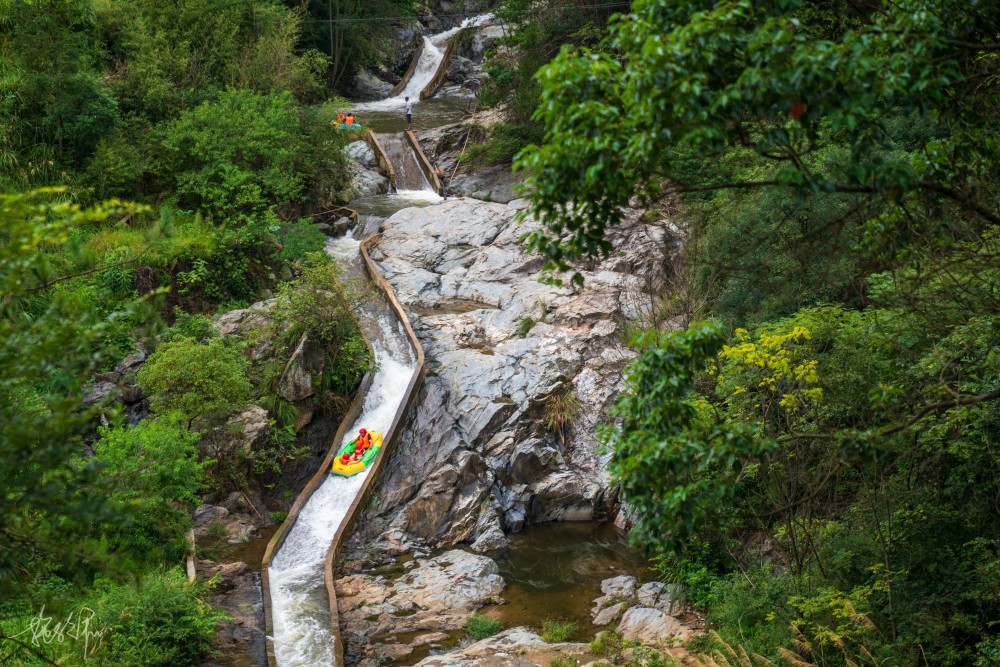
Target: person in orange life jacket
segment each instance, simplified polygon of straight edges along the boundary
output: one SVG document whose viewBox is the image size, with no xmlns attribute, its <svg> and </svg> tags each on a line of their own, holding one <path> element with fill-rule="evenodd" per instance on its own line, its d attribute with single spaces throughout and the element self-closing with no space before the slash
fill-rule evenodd
<svg viewBox="0 0 1000 667">
<path fill-rule="evenodd" d="M 358 438 L 356 440 L 356 445 L 354 455 L 355 460 L 360 460 L 370 447 L 372 446 L 371 437 L 365 429 L 360 429 Z"/>
<path fill-rule="evenodd" d="M 339 127 L 343 127 L 345 124 L 346 116 L 343 109 L 339 109 L 336 120 L 336 125 Z"/>
</svg>

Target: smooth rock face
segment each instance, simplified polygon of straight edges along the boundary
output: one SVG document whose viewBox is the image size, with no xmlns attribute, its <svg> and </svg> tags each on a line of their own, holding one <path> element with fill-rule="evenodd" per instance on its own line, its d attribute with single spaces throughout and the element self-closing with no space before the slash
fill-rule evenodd
<svg viewBox="0 0 1000 667">
<path fill-rule="evenodd" d="M 686 640 L 692 636 L 692 630 L 673 617 L 659 610 L 646 607 L 634 607 L 626 611 L 618 627 L 618 632 L 626 639 L 653 645 L 664 643 L 674 638 Z"/>
<path fill-rule="evenodd" d="M 389 180 L 376 170 L 366 168 L 354 160 L 348 160 L 348 166 L 351 176 L 351 191 L 353 196 L 348 198 L 353 198 L 377 195 L 387 193 L 389 186 Z"/>
<path fill-rule="evenodd" d="M 356 141 L 347 145 L 344 149 L 348 156 L 360 164 L 367 169 L 378 169 L 378 164 L 376 156 L 370 145 L 365 141 Z"/>
<path fill-rule="evenodd" d="M 625 599 L 630 598 L 636 595 L 637 581 L 635 577 L 624 575 L 602 581 L 601 586 L 602 593 L 608 596 L 618 597 L 620 599 Z"/>
<path fill-rule="evenodd" d="M 642 309 L 648 286 L 662 272 L 667 236 L 663 228 L 633 221 L 618 232 L 612 257 L 585 270 L 585 286 L 579 290 L 542 284 L 538 279 L 542 259 L 524 253 L 518 238 L 535 227 L 533 223 L 517 224 L 515 206 L 459 199 L 424 208 L 403 209 L 386 221 L 371 253 L 408 314 L 428 358 L 428 373 L 398 446 L 378 484 L 377 492 L 351 541 L 358 554 L 362 545 L 374 546 L 384 554 L 399 553 L 416 545 L 443 546 L 472 541 L 479 552 L 503 547 L 503 534 L 543 521 L 612 518 L 617 506 L 592 429 L 622 388 L 621 371 L 634 355 L 620 342 L 617 320 L 633 316 Z M 568 394 L 574 396 L 576 419 L 560 431 L 545 426 L 546 403 Z"/>
<path fill-rule="evenodd" d="M 215 654 L 206 662 L 201 663 L 201 667 L 267 665 L 265 646 L 264 619 L 260 578 L 259 573 L 250 570 L 246 563 L 238 562 L 219 564 L 205 560 L 198 560 L 197 565 L 199 580 L 206 581 L 218 577 L 216 585 L 212 589 L 209 601 L 213 606 L 223 611 L 228 618 L 218 623 L 212 645 Z"/>
<path fill-rule="evenodd" d="M 532 667 L 538 665 L 545 665 L 559 657 L 570 658 L 585 655 L 588 649 L 586 644 L 570 643 L 547 644 L 538 635 L 524 627 L 517 627 L 505 631 L 462 648 L 440 655 L 430 656 L 417 663 L 415 667 Z"/>
<path fill-rule="evenodd" d="M 324 369 L 325 363 L 325 356 L 322 347 L 309 339 L 308 334 L 303 333 L 278 382 L 277 392 L 288 401 L 300 401 L 314 394 L 314 386 L 318 381 Z"/>
<path fill-rule="evenodd" d="M 447 552 L 431 560 L 423 561 L 399 578 L 391 581 L 381 576 L 353 575 L 340 578 L 335 582 L 340 620 L 348 653 L 357 659 L 363 656 L 384 658 L 400 650 L 396 645 L 387 643 L 379 647 L 377 638 L 401 633 L 422 631 L 438 632 L 462 628 L 470 614 L 486 604 L 496 602 L 505 585 L 495 562 L 486 557 L 458 550 Z M 422 644 L 437 640 L 423 635 Z"/>
<path fill-rule="evenodd" d="M 224 337 L 235 334 L 244 334 L 249 332 L 273 321 L 270 314 L 277 302 L 277 299 L 270 299 L 255 303 L 247 308 L 229 311 L 221 315 L 215 320 L 214 324 L 220 335 Z"/>
<path fill-rule="evenodd" d="M 595 600 L 591 614 L 594 625 L 603 626 L 615 622 L 622 616 L 623 611 L 636 602 L 637 580 L 631 576 L 619 576 L 602 581 L 601 588 L 603 595 Z"/>
<path fill-rule="evenodd" d="M 376 99 L 387 97 L 393 86 L 389 83 L 378 78 L 364 68 L 359 68 L 358 72 L 353 82 L 356 93 L 365 98 Z"/>
<path fill-rule="evenodd" d="M 616 621 L 621 617 L 624 609 L 624 603 L 618 602 L 606 607 L 597 608 L 592 612 L 593 624 L 597 626 L 602 626 L 607 625 Z"/>
<path fill-rule="evenodd" d="M 252 454 L 266 445 L 271 435 L 271 426 L 266 409 L 258 406 L 253 406 L 243 412 L 229 419 L 228 423 L 240 436 L 241 445 L 247 454 Z"/>
<path fill-rule="evenodd" d="M 117 388 L 114 382 L 106 381 L 98 381 L 89 384 L 84 387 L 85 394 L 83 400 L 84 405 L 89 406 L 106 401 L 116 392 Z"/>
<path fill-rule="evenodd" d="M 668 614 L 674 613 L 676 607 L 680 608 L 676 601 L 682 596 L 682 590 L 680 585 L 676 584 L 670 585 L 659 582 L 650 582 L 641 586 L 638 591 L 637 596 L 639 604 L 643 606 L 655 608 Z"/>
</svg>

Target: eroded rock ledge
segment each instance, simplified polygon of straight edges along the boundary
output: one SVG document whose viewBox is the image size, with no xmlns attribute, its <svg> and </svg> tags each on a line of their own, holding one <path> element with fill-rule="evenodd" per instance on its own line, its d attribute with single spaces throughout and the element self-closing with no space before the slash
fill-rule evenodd
<svg viewBox="0 0 1000 667">
<path fill-rule="evenodd" d="M 667 262 L 672 243 L 667 226 L 633 221 L 619 230 L 613 255 L 606 260 L 584 268 L 585 286 L 578 290 L 539 283 L 540 258 L 524 253 L 519 239 L 534 223 L 517 224 L 515 216 L 522 203 L 500 204 L 460 198 L 427 208 L 402 210 L 386 221 L 371 253 L 409 315 L 427 354 L 429 371 L 416 407 L 351 546 L 354 558 L 371 562 L 415 548 L 442 547 L 470 541 L 476 551 L 487 552 L 505 545 L 505 534 L 545 520 L 610 519 L 618 509 L 592 429 L 621 389 L 621 371 L 633 354 L 622 344 L 621 323 L 640 315 Z M 560 425 L 553 416 L 553 404 L 560 401 L 573 418 Z"/>
</svg>

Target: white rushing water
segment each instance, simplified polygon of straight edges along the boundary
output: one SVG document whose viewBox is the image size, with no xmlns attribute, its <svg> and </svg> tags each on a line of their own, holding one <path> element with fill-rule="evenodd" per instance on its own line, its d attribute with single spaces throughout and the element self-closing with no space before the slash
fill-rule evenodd
<svg viewBox="0 0 1000 667">
<path fill-rule="evenodd" d="M 348 478 L 329 475 L 302 508 L 294 525 L 269 567 L 269 575 L 274 647 L 278 664 L 284 667 L 300 667 L 335 664 L 327 594 L 324 581 L 323 563 L 334 536 L 361 487 L 368 472 Z M 360 428 L 387 433 L 415 370 L 414 355 L 402 325 L 382 303 L 363 307 L 362 318 L 378 328 L 371 333 L 377 368 L 360 415 L 346 432 L 343 443 L 351 440 Z M 326 251 L 344 267 L 358 262 L 358 241 L 348 236 L 328 241 Z"/>
<path fill-rule="evenodd" d="M 355 104 L 351 107 L 354 111 L 399 109 L 404 106 L 406 97 L 410 97 L 412 102 L 420 103 L 420 93 L 433 78 L 441 64 L 449 39 L 464 28 L 484 25 L 494 18 L 493 14 L 484 14 L 465 19 L 460 25 L 440 33 L 423 37 L 423 50 L 412 75 L 405 88 L 396 96 L 377 101 Z"/>
</svg>

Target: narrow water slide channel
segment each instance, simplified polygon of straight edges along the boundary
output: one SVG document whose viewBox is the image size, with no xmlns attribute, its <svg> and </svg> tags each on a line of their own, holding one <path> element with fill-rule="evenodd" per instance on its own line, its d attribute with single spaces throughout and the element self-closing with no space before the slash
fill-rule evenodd
<svg viewBox="0 0 1000 667">
<path fill-rule="evenodd" d="M 334 596 L 328 580 L 340 535 L 346 534 L 391 451 L 405 413 L 422 377 L 422 352 L 389 288 L 362 251 L 362 244 L 350 235 L 328 241 L 326 250 L 345 271 L 345 278 L 373 279 L 378 285 L 373 298 L 362 301 L 357 314 L 375 355 L 375 370 L 355 418 L 345 420 L 331 453 L 353 438 L 361 427 L 384 433 L 386 444 L 370 469 L 347 479 L 329 474 L 329 453 L 322 469 L 295 502 L 286 523 L 289 527 L 276 533 L 264 558 L 265 580 L 264 601 L 267 619 L 269 664 L 280 667 L 335 666 L 342 657 Z M 441 200 L 401 128 L 381 131 L 378 138 L 396 173 L 397 193 L 363 198 L 351 203 L 361 216 L 355 232 L 363 236 L 373 223 L 407 206 L 425 206 Z M 405 95 L 419 101 L 420 92 L 442 67 L 448 40 L 466 25 L 480 25 L 490 16 L 471 18 L 461 26 L 427 38 L 409 83 L 397 97 L 352 106 L 354 110 L 386 121 L 399 115 Z"/>
<path fill-rule="evenodd" d="M 367 480 L 370 470 L 349 478 L 337 477 L 329 474 L 302 507 L 268 567 L 270 606 L 273 653 L 276 664 L 285 667 L 336 665 L 335 644 L 330 614 L 330 601 L 324 581 L 324 563 L 334 538 Z M 415 391 L 414 380 L 418 373 L 417 352 L 411 343 L 404 324 L 377 290 L 376 296 L 361 303 L 359 317 L 375 353 L 376 370 L 359 415 L 345 432 L 335 449 L 352 438 L 359 428 L 384 432 L 387 441 L 400 425 L 397 415 L 406 404 L 409 392 Z M 367 276 L 357 241 L 349 236 L 328 241 L 327 250 L 345 269 L 346 278 Z M 391 453 L 383 449 L 382 457 Z"/>
</svg>

